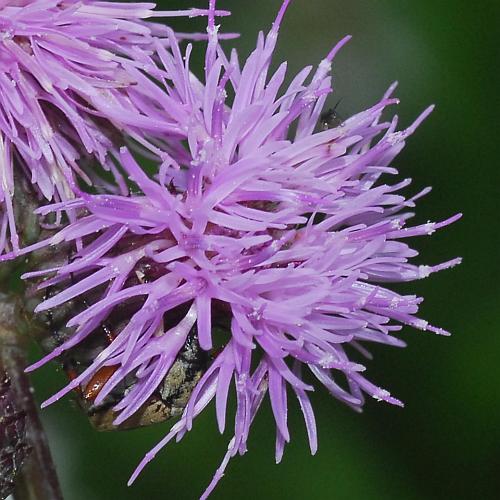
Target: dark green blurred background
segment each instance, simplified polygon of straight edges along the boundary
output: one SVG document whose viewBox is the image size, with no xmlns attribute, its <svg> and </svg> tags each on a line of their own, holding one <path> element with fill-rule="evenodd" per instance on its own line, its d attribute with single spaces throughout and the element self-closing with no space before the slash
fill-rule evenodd
<svg viewBox="0 0 500 500">
<path fill-rule="evenodd" d="M 426 298 L 421 315 L 454 333 L 450 339 L 406 328 L 401 335 L 409 342 L 407 349 L 376 348 L 368 372 L 372 379 L 406 402 L 404 410 L 368 400 L 364 414 L 357 415 L 320 391 L 313 396 L 321 441 L 317 457 L 310 457 L 298 408 L 292 407 L 290 414 L 293 439 L 280 466 L 274 465 L 274 425 L 267 405 L 254 426 L 247 456 L 233 460 L 213 499 L 368 499 L 499 498 L 500 474 L 500 340 L 497 323 L 500 318 L 498 284 L 498 168 L 498 68 L 500 61 L 498 50 L 500 15 L 498 1 L 424 0 L 294 0 L 284 22 L 275 61 L 289 60 L 290 75 L 310 63 L 318 63 L 333 43 L 349 32 L 354 38 L 337 58 L 334 68 L 336 91 L 332 103 L 341 98 L 340 113 L 345 117 L 374 103 L 393 80 L 398 79 L 402 124 L 407 124 L 430 102 L 438 106 L 395 162 L 403 177 L 413 176 L 415 189 L 431 184 L 435 190 L 419 204 L 418 222 L 443 219 L 460 210 L 465 217 L 456 225 L 414 244 L 422 252 L 421 263 L 436 263 L 462 254 L 463 265 L 407 287 Z M 100 434 L 93 431 L 82 414 L 66 399 L 43 412 L 66 500 L 195 499 L 203 491 L 220 461 L 230 436 L 218 436 L 212 407 L 197 422 L 192 433 L 160 454 L 130 489 L 125 486 L 128 476 L 144 453 L 167 432 L 168 425 L 133 432 Z M 221 0 L 218 5 L 233 11 L 232 18 L 223 20 L 223 30 L 242 32 L 241 39 L 229 42 L 246 55 L 253 45 L 258 30 L 268 28 L 280 4 L 280 0 Z M 65 383 L 65 377 L 50 365 L 34 375 L 38 399 L 43 400 Z M 206 5 L 204 1 L 163 1 L 164 8 Z M 175 23 L 178 30 L 203 29 L 203 22 Z M 201 56 L 204 50 L 201 43 L 195 50 Z"/>
</svg>

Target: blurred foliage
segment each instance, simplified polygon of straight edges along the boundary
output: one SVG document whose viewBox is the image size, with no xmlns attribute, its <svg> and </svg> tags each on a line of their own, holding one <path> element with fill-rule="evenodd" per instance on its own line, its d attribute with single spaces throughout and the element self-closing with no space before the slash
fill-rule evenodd
<svg viewBox="0 0 500 500">
<path fill-rule="evenodd" d="M 437 103 L 437 109 L 410 141 L 396 162 L 402 177 L 413 176 L 416 190 L 428 184 L 435 190 L 419 203 L 417 221 L 440 220 L 456 212 L 464 212 L 464 218 L 452 227 L 415 243 L 422 253 L 421 262 L 435 263 L 462 254 L 464 264 L 406 288 L 427 297 L 421 314 L 433 323 L 453 331 L 453 337 L 443 338 L 406 328 L 401 335 L 409 342 L 406 349 L 377 348 L 367 370 L 371 378 L 407 403 L 403 410 L 369 400 L 363 415 L 356 414 L 318 390 L 314 397 L 320 440 L 318 456 L 310 457 L 298 408 L 290 412 L 293 439 L 280 466 L 274 465 L 274 426 L 268 405 L 254 426 L 247 455 L 234 460 L 212 498 L 335 499 L 442 499 L 498 498 L 500 455 L 500 411 L 498 386 L 500 343 L 497 324 L 499 318 L 498 233 L 498 83 L 500 11 L 498 1 L 480 0 L 473 5 L 465 0 L 294 0 L 281 30 L 276 62 L 288 59 L 290 75 L 306 65 L 318 63 L 331 45 L 347 33 L 355 36 L 334 63 L 335 87 L 332 103 L 341 98 L 340 111 L 345 117 L 375 102 L 393 80 L 399 79 L 400 115 L 404 126 L 429 103 Z M 230 436 L 218 436 L 213 409 L 208 409 L 182 443 L 165 449 L 131 488 L 126 488 L 127 477 L 143 454 L 167 432 L 168 425 L 121 433 L 99 434 L 92 430 L 84 416 L 66 399 L 43 412 L 67 500 L 121 500 L 145 498 L 195 499 L 203 491 L 220 461 Z M 226 47 L 236 46 L 245 55 L 252 49 L 258 29 L 268 29 L 281 2 L 277 0 L 219 0 L 218 7 L 232 9 L 233 17 L 221 20 L 223 30 L 243 33 L 239 40 L 225 42 Z M 48 366 L 33 375 L 39 400 L 45 399 L 66 381 L 63 374 Z M 173 23 L 179 31 L 204 30 L 203 19 Z M 160 6 L 169 9 L 204 5 L 201 1 L 168 0 Z M 202 70 L 203 43 L 195 45 L 195 67 Z"/>
</svg>

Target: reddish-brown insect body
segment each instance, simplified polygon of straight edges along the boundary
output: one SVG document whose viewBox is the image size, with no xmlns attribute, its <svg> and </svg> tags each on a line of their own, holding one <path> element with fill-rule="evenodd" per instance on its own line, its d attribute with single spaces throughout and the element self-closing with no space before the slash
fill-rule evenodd
<svg viewBox="0 0 500 500">
<path fill-rule="evenodd" d="M 87 385 L 83 394 L 83 398 L 87 401 L 91 402 L 94 401 L 101 390 L 106 383 L 111 377 L 114 373 L 117 370 L 118 366 L 105 366 L 98 370 L 92 377 Z M 107 341 L 111 344 L 116 337 L 114 333 L 106 326 L 108 325 L 103 325 L 103 330 L 105 334 Z"/>
<path fill-rule="evenodd" d="M 66 367 L 65 370 L 69 380 L 71 381 L 75 379 L 78 375 L 75 369 L 73 368 Z M 80 387 L 77 387 L 73 390 L 76 392 L 81 396 L 82 395 L 82 391 Z"/>
<path fill-rule="evenodd" d="M 107 366 L 103 367 L 96 372 L 87 385 L 83 394 L 83 398 L 87 401 L 94 401 L 101 390 L 106 383 L 108 381 L 118 368 L 118 366 Z"/>
</svg>

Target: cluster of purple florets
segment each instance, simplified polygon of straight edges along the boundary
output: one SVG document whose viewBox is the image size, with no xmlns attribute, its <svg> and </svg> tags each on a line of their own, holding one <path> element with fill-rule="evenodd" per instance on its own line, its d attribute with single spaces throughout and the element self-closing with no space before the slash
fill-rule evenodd
<svg viewBox="0 0 500 500">
<path fill-rule="evenodd" d="M 317 450 L 317 435 L 314 414 L 308 395 L 315 379 L 339 400 L 354 408 L 362 407 L 365 395 L 397 405 L 402 403 L 364 376 L 365 366 L 350 359 L 354 350 L 366 354 L 365 342 L 404 346 L 404 342 L 394 335 L 405 325 L 442 334 L 448 333 L 417 317 L 421 297 L 393 292 L 386 284 L 416 280 L 459 263 L 459 258 L 435 266 L 413 264 L 417 252 L 407 245 L 405 238 L 430 234 L 460 217 L 413 226 L 409 224 L 415 202 L 427 189 L 408 199 L 400 193 L 411 181 L 389 182 L 398 171 L 391 165 L 408 138 L 433 109 L 428 107 L 410 127 L 397 131 L 397 116 L 386 122 L 382 112 L 399 102 L 393 96 L 394 84 L 377 104 L 324 131 L 318 127 L 327 96 L 332 90 L 330 71 L 334 57 L 349 37 L 338 43 L 316 68 L 306 67 L 285 86 L 286 62 L 272 72 L 271 63 L 281 22 L 289 1 L 285 1 L 267 36 L 260 32 L 254 52 L 241 64 L 235 51 L 228 56 L 220 43 L 215 17 L 222 14 L 211 0 L 207 10 L 155 13 L 152 4 L 114 4 L 110 2 L 38 0 L 31 2 L 5 2 L 0 14 L 3 37 L 0 43 L 0 122 L 2 249 L 5 259 L 63 243 L 75 249 L 71 259 L 52 270 L 28 272 L 27 279 L 46 274 L 45 288 L 72 280 L 71 285 L 39 304 L 37 312 L 58 308 L 76 297 L 94 294 L 92 304 L 69 319 L 73 335 L 30 369 L 34 369 L 88 339 L 126 300 L 139 302 L 125 325 L 82 373 L 45 403 L 50 404 L 75 388 L 82 387 L 103 367 L 116 367 L 96 397 L 97 405 L 126 377 L 135 376 L 136 382 L 115 408 L 119 425 L 140 409 L 167 375 L 193 330 L 201 349 L 210 353 L 210 364 L 194 388 L 183 413 L 168 435 L 143 459 L 132 479 L 168 440 L 182 438 L 202 410 L 214 399 L 220 432 L 225 431 L 229 393 L 237 394 L 228 452 L 204 496 L 208 495 L 224 472 L 230 456 L 244 453 L 252 421 L 265 397 L 269 397 L 276 424 L 276 461 L 280 460 L 290 436 L 287 424 L 287 396 L 295 395 L 303 412 L 312 454 Z M 42 219 L 50 215 L 61 224 L 49 238 L 23 248 L 17 236 L 13 205 L 15 168 L 30 178 L 43 205 L 37 212 Z M 202 79 L 188 65 L 193 46 L 168 28 L 145 19 L 168 14 L 208 16 L 205 69 Z M 137 266 L 146 259 L 155 265 L 155 277 L 142 281 Z M 145 156 L 155 164 L 154 174 L 147 174 L 139 160 Z M 175 311 L 184 311 L 176 323 L 165 326 L 164 317 Z M 225 324 L 223 341 L 213 335 L 213 324 Z M 96 173 L 95 163 L 112 174 L 114 181 Z"/>
</svg>

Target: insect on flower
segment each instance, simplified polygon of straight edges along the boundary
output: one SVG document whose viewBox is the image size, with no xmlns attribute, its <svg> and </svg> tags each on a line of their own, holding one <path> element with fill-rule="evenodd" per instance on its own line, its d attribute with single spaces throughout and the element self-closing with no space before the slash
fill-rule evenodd
<svg viewBox="0 0 500 500">
<path fill-rule="evenodd" d="M 338 126 L 342 126 L 344 120 L 337 111 L 337 109 L 341 101 L 340 99 L 333 107 L 328 109 L 320 115 L 320 127 L 322 131 L 337 127 Z"/>
<path fill-rule="evenodd" d="M 194 386 L 206 369 L 210 356 L 200 349 L 196 336 L 196 327 L 191 331 L 173 366 L 155 392 L 134 415 L 117 426 L 112 423 L 117 418 L 113 408 L 135 384 L 134 377 L 129 377 L 116 387 L 108 396 L 96 405 L 95 401 L 102 389 L 118 368 L 118 366 L 104 366 L 94 373 L 89 379 L 74 388 L 78 402 L 97 430 L 109 430 L 126 429 L 154 424 L 181 414 Z M 75 380 L 92 362 L 99 353 L 111 344 L 126 323 L 126 318 L 137 305 L 130 302 L 114 310 L 113 315 L 95 329 L 86 341 L 72 348 L 61 358 L 62 366 L 70 381 Z M 83 312 L 91 306 L 95 296 L 91 293 L 77 298 L 64 305 L 34 316 L 31 326 L 43 348 L 48 352 L 71 340 L 75 329 L 65 326 L 69 318 L 78 311 Z M 49 269 L 74 260 L 74 252 L 65 245 L 60 245 L 53 248 L 46 248 L 33 252 L 31 259 L 31 265 L 38 268 L 36 275 L 43 274 L 42 269 Z M 74 286 L 77 282 L 72 273 L 67 280 L 57 285 L 46 282 L 43 278 L 31 288 L 25 312 L 30 315 L 40 302 L 55 296 L 68 286 Z M 137 263 L 128 283 L 146 283 L 152 279 L 157 269 L 153 262 L 144 259 Z M 164 318 L 164 322 L 175 321 L 175 317 Z"/>
</svg>

